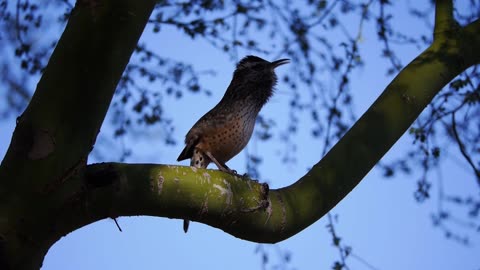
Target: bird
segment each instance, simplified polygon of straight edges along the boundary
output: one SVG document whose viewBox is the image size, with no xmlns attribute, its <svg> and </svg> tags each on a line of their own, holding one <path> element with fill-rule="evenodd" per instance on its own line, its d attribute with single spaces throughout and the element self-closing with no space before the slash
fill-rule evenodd
<svg viewBox="0 0 480 270">
<path fill-rule="evenodd" d="M 236 175 L 236 171 L 230 169 L 225 163 L 238 154 L 248 143 L 252 135 L 257 117 L 261 109 L 273 95 L 277 80 L 275 69 L 280 66 L 289 63 L 290 59 L 281 59 L 270 62 L 256 56 L 248 55 L 238 62 L 231 81 L 223 97 L 218 104 L 199 119 L 188 132 L 185 137 L 185 147 L 176 160 L 181 161 L 190 158 L 190 167 L 206 168 L 212 161 L 221 171 Z M 188 232 L 189 221 L 184 219 L 184 232 Z"/>
</svg>

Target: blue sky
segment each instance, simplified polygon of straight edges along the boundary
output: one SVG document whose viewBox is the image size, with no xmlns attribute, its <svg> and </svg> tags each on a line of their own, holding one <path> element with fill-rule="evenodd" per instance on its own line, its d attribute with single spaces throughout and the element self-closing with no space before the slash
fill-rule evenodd
<svg viewBox="0 0 480 270">
<path fill-rule="evenodd" d="M 479 269 L 480 237 L 474 233 L 471 246 L 467 247 L 446 239 L 440 230 L 433 228 L 430 216 L 435 206 L 435 191 L 428 203 L 418 204 L 413 197 L 417 176 L 403 176 L 385 180 L 380 171 L 373 169 L 355 189 L 331 211 L 340 216 L 336 228 L 337 232 L 347 244 L 353 247 L 353 253 L 379 269 Z M 261 256 L 255 253 L 258 244 L 237 239 L 217 229 L 198 223 L 192 223 L 188 235 L 183 233 L 181 220 L 153 217 L 125 217 L 118 220 L 124 232 L 119 232 L 112 220 L 104 220 L 80 229 L 68 235 L 55 244 L 46 256 L 43 269 L 192 269 L 261 269 Z M 201 40 L 191 40 L 172 28 L 164 27 L 158 36 L 146 30 L 141 40 L 147 42 L 164 55 L 193 63 L 198 70 L 215 69 L 217 76 L 203 78 L 202 83 L 214 92 L 211 98 L 201 95 L 187 95 L 179 101 L 166 100 L 164 111 L 175 120 L 175 135 L 179 142 L 194 122 L 218 102 L 230 80 L 235 64 L 228 56 Z M 268 268 L 278 262 L 278 250 L 291 252 L 293 258 L 287 267 L 298 269 L 330 269 L 334 261 L 338 259 L 338 252 L 331 244 L 331 237 L 326 228 L 328 220 L 324 217 L 302 232 L 274 246 L 262 245 L 270 253 L 271 261 Z M 308 122 L 301 122 L 298 138 L 298 163 L 286 166 L 276 157 L 280 147 L 277 142 L 255 142 L 248 145 L 248 150 L 264 154 L 264 162 L 261 166 L 262 177 L 268 178 L 272 188 L 289 185 L 304 174 L 307 168 L 318 161 L 322 149 L 321 144 L 309 138 Z M 386 60 L 380 57 L 381 48 L 375 37 L 375 28 L 368 23 L 363 30 L 364 35 L 360 45 L 367 66 L 352 73 L 351 83 L 352 91 L 355 98 L 354 111 L 359 115 L 364 112 L 392 79 L 385 76 Z M 114 141 L 119 144 L 124 143 L 136 151 L 126 161 L 132 163 L 156 163 L 177 164 L 176 158 L 184 145 L 179 144 L 171 147 L 164 146 L 159 138 L 159 129 L 154 127 L 145 130 L 136 140 Z M 442 169 L 442 175 L 432 176 L 444 179 L 446 188 L 478 195 L 478 189 L 471 174 L 460 164 L 451 162 Z M 279 83 L 276 94 L 262 111 L 262 115 L 275 116 L 280 125 L 286 114 L 285 108 L 288 103 L 290 94 L 287 87 Z M 412 21 L 400 8 L 394 26 L 421 32 L 426 30 L 418 21 Z M 0 154 L 5 153 L 15 122 L 14 118 L 0 124 Z M 394 159 L 412 143 L 412 138 L 406 134 L 383 158 Z M 405 46 L 399 53 L 405 65 L 422 50 Z M 245 167 L 245 153 L 243 152 L 227 164 L 241 173 Z M 352 258 L 347 261 L 350 269 L 369 269 L 359 260 Z M 99 135 L 109 137 L 113 132 L 106 124 Z M 115 157 L 102 160 L 90 159 L 90 162 L 115 161 Z M 351 27 L 358 27 L 358 20 L 351 18 Z M 288 73 L 288 68 L 278 68 L 278 74 Z M 267 55 L 258 55 L 273 61 Z"/>
</svg>

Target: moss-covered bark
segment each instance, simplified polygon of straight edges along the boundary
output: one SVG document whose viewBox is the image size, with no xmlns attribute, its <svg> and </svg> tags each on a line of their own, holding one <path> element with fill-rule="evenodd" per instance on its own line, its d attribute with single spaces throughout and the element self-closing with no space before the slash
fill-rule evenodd
<svg viewBox="0 0 480 270">
<path fill-rule="evenodd" d="M 320 218 L 349 193 L 407 129 L 440 89 L 465 69 L 480 62 L 480 21 L 476 21 L 463 28 L 458 28 L 452 16 L 452 1 L 438 0 L 434 43 L 401 71 L 372 106 L 330 152 L 303 177 L 289 187 L 268 191 L 264 185 L 216 171 L 177 166 L 109 163 L 86 166 L 86 159 L 94 143 L 118 81 L 136 44 L 154 5 L 154 1 L 104 0 L 95 8 L 78 5 L 75 10 L 28 107 L 19 120 L 9 149 L 0 167 L 0 269 L 38 269 L 48 248 L 62 236 L 80 227 L 107 217 L 142 215 L 150 215 L 195 220 L 221 229 L 237 237 L 257 242 L 277 242 L 294 235 Z"/>
</svg>

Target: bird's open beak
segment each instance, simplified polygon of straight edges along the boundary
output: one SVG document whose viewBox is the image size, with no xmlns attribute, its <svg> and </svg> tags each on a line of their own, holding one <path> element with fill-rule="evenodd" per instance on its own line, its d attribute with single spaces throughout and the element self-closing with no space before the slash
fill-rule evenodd
<svg viewBox="0 0 480 270">
<path fill-rule="evenodd" d="M 290 60 L 288 59 L 281 59 L 279 60 L 278 60 L 271 62 L 271 65 L 273 69 L 277 68 L 278 66 L 286 64 L 290 62 Z"/>
</svg>

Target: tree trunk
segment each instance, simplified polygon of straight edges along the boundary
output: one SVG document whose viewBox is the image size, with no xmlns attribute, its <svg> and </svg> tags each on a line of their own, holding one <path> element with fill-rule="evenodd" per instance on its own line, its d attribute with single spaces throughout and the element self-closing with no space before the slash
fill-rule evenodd
<svg viewBox="0 0 480 270">
<path fill-rule="evenodd" d="M 79 0 L 72 12 L 68 24 L 53 53 L 32 99 L 24 113 L 17 120 L 17 125 L 9 148 L 0 168 L 0 269 L 39 269 L 47 250 L 66 232 L 59 232 L 57 228 L 57 212 L 75 190 L 63 184 L 72 180 L 72 176 L 79 178 L 86 165 L 87 157 L 92 148 L 103 121 L 119 79 L 131 56 L 154 7 L 156 1 L 113 0 L 91 1 Z M 77 188 L 82 187 L 76 180 Z"/>
</svg>

